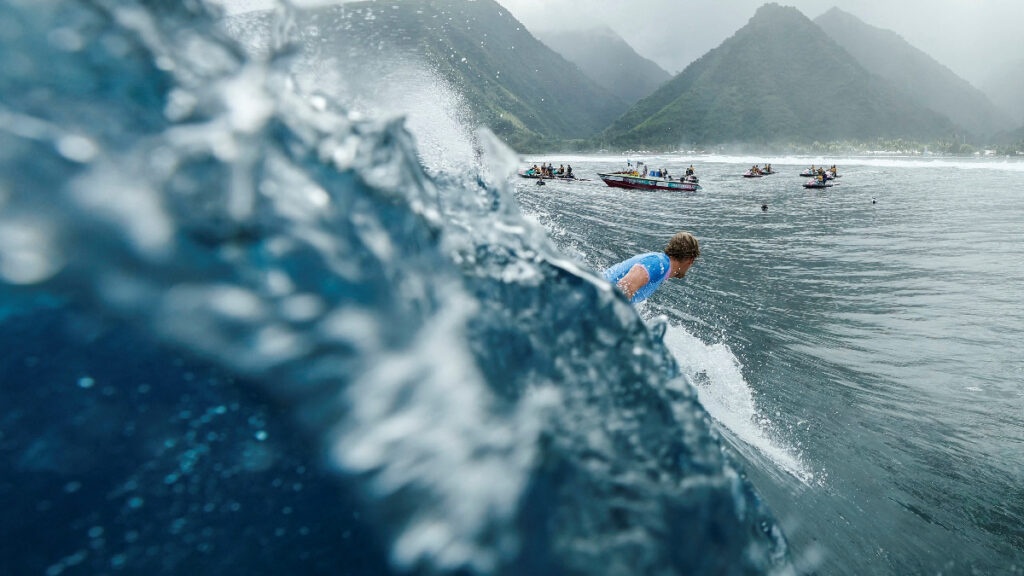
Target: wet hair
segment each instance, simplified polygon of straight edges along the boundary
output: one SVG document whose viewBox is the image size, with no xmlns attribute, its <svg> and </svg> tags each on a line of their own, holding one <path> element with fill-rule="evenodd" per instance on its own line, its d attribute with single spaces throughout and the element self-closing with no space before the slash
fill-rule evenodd
<svg viewBox="0 0 1024 576">
<path fill-rule="evenodd" d="M 697 239 L 691 234 L 687 232 L 679 232 L 672 237 L 664 249 L 665 254 L 673 259 L 680 260 L 684 260 L 700 256 L 700 248 Z"/>
</svg>

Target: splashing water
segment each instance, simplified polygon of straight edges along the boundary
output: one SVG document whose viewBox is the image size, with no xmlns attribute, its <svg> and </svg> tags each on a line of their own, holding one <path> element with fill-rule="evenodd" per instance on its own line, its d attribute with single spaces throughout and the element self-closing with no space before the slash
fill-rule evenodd
<svg viewBox="0 0 1024 576">
<path fill-rule="evenodd" d="M 792 449 L 773 439 L 771 419 L 758 414 L 753 392 L 742 376 L 740 363 L 724 343 L 707 345 L 680 327 L 669 325 L 664 342 L 680 364 L 685 374 L 695 383 L 701 403 L 716 421 L 722 425 L 740 441 L 753 447 L 782 469 L 805 483 L 813 483 L 814 477 L 793 453 Z"/>
</svg>

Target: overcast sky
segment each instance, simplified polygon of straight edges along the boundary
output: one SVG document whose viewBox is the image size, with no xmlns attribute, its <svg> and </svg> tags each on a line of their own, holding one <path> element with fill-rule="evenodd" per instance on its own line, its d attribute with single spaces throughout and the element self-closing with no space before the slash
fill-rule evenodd
<svg viewBox="0 0 1024 576">
<path fill-rule="evenodd" d="M 795 6 L 812 20 L 835 5 L 873 26 L 892 30 L 965 78 L 976 83 L 985 80 L 997 64 L 1024 59 L 1024 0 L 780 0 L 779 4 Z M 764 0 L 546 0 L 498 0 L 530 29 L 550 29 L 567 23 L 606 24 L 618 33 L 641 54 L 653 60 L 671 73 L 679 72 L 694 60 L 718 45 L 746 23 Z"/>
<path fill-rule="evenodd" d="M 895 31 L 907 40 L 976 85 L 987 83 L 993 72 L 1009 61 L 1024 60 L 1024 0 L 781 0 L 779 4 L 795 6 L 812 20 L 835 5 L 871 25 Z M 616 31 L 642 55 L 651 59 L 671 73 L 679 72 L 694 60 L 718 45 L 746 23 L 764 0 L 496 0 L 533 31 L 563 27 L 586 28 L 604 24 Z M 266 7 L 272 0 L 221 0 L 235 11 Z M 292 0 L 297 4 L 343 3 L 337 0 Z M 377 0 L 383 3 L 403 0 Z"/>
</svg>

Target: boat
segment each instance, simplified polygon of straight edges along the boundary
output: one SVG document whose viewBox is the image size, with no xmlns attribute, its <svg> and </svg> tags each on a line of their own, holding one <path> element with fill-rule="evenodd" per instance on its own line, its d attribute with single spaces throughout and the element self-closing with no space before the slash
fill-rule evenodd
<svg viewBox="0 0 1024 576">
<path fill-rule="evenodd" d="M 758 178 L 762 177 L 762 173 L 751 171 L 753 170 L 748 170 L 747 172 L 743 174 L 744 179 L 745 178 Z"/>
<path fill-rule="evenodd" d="M 697 178 L 693 176 L 685 177 L 681 180 L 639 175 L 637 172 L 612 172 L 597 174 L 608 186 L 621 188 L 678 191 L 691 192 L 703 189 L 697 182 Z"/>
<path fill-rule="evenodd" d="M 523 178 L 529 179 L 548 180 L 575 181 L 589 181 L 589 179 L 582 178 L 578 178 L 574 176 L 557 175 L 553 176 L 543 176 L 538 173 L 521 172 L 517 174 Z"/>
<path fill-rule="evenodd" d="M 813 180 L 803 184 L 803 187 L 809 189 L 821 189 L 831 187 L 835 185 L 827 182 L 820 182 L 816 180 Z"/>
<path fill-rule="evenodd" d="M 829 172 L 826 171 L 825 175 L 827 180 L 834 180 L 843 176 L 838 174 L 834 176 Z M 805 171 L 800 174 L 801 177 L 815 177 L 817 173 L 808 172 L 810 171 Z"/>
</svg>

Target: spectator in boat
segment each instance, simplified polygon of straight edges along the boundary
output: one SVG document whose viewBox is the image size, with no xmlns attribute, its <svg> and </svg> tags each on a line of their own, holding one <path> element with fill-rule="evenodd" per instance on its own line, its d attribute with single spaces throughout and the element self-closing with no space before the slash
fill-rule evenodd
<svg viewBox="0 0 1024 576">
<path fill-rule="evenodd" d="M 568 165 L 566 169 L 566 177 L 570 178 L 574 178 L 572 170 L 571 165 Z"/>
<path fill-rule="evenodd" d="M 692 165 L 690 165 L 688 169 L 686 171 L 686 176 L 690 176 L 694 175 L 694 169 Z"/>
<path fill-rule="evenodd" d="M 616 285 L 633 305 L 645 300 L 668 278 L 682 279 L 700 253 L 699 243 L 693 235 L 687 232 L 679 232 L 672 237 L 662 252 L 655 252 L 638 255 L 617 264 L 604 271 L 603 275 L 605 279 Z"/>
<path fill-rule="evenodd" d="M 671 178 L 668 170 L 663 169 L 663 178 L 670 180 Z"/>
<path fill-rule="evenodd" d="M 559 176 L 563 176 L 565 174 L 565 170 L 564 163 L 562 166 L 561 164 L 557 173 Z"/>
</svg>

